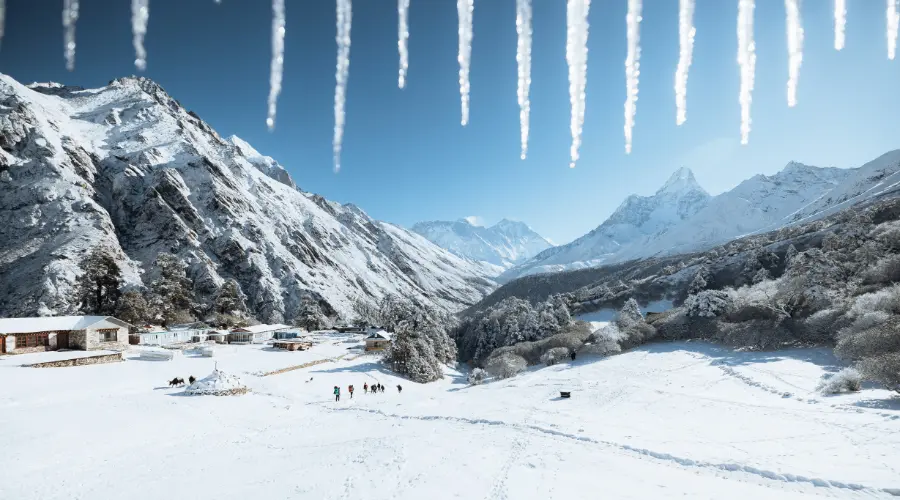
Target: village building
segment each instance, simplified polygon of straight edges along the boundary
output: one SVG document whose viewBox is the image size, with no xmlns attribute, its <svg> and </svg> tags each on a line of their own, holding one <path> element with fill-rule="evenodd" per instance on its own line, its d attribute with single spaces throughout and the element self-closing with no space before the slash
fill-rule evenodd
<svg viewBox="0 0 900 500">
<path fill-rule="evenodd" d="M 369 333 L 369 334 L 365 339 L 365 351 L 382 351 L 390 346 L 392 335 L 384 330 L 378 330 Z"/>
<path fill-rule="evenodd" d="M 203 323 L 198 322 L 181 325 L 174 325 L 167 330 L 157 329 L 142 332 L 134 333 L 129 336 L 129 343 L 133 345 L 147 345 L 162 346 L 171 344 L 195 342 L 206 342 L 210 327 Z"/>
<path fill-rule="evenodd" d="M 126 349 L 128 342 L 128 332 L 131 324 L 110 316 L 63 316 L 57 317 L 10 318 L 0 319 L 0 353 L 20 353 L 37 352 L 64 349 L 91 350 L 108 349 Z"/>
<path fill-rule="evenodd" d="M 219 344 L 226 344 L 228 340 L 229 332 L 226 330 L 213 330 L 207 333 L 207 340 Z"/>
<path fill-rule="evenodd" d="M 228 336 L 228 344 L 254 344 L 263 343 L 273 338 L 276 332 L 291 329 L 289 325 L 279 324 L 270 325 L 266 324 L 262 324 L 232 329 Z"/>
</svg>

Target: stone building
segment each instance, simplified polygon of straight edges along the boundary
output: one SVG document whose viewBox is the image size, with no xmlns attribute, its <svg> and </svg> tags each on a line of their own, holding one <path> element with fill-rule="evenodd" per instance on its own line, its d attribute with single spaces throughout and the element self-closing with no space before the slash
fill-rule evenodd
<svg viewBox="0 0 900 500">
<path fill-rule="evenodd" d="M 365 339 L 365 351 L 381 351 L 389 347 L 392 339 L 392 335 L 384 330 L 379 330 L 370 333 Z"/>
<path fill-rule="evenodd" d="M 24 353 L 63 349 L 91 350 L 108 349 L 125 349 L 128 344 L 128 332 L 131 325 L 126 322 L 110 316 L 64 316 L 60 317 L 0 318 L 0 353 Z"/>
</svg>

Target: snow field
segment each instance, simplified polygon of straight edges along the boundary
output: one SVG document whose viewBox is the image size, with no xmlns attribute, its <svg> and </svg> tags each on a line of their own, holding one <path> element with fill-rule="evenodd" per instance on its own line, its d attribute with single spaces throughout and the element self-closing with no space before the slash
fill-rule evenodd
<svg viewBox="0 0 900 500">
<path fill-rule="evenodd" d="M 238 346 L 213 358 L 181 356 L 170 362 L 139 361 L 69 368 L 35 369 L 12 366 L 10 357 L 0 358 L 0 428 L 7 453 L 0 454 L 0 470 L 15 481 L 0 481 L 0 498 L 34 499 L 201 498 L 419 499 L 424 498 L 596 498 L 599 493 L 618 498 L 731 498 L 890 497 L 886 489 L 900 488 L 900 403 L 884 391 L 867 388 L 857 394 L 824 397 L 813 392 L 820 375 L 838 368 L 826 350 L 811 349 L 763 353 L 739 353 L 700 342 L 653 344 L 612 358 L 580 357 L 576 362 L 529 370 L 516 378 L 469 387 L 463 374 L 449 369 L 445 380 L 422 386 L 399 378 L 337 338 L 304 352 L 273 351 L 261 346 Z M 240 377 L 253 392 L 235 397 L 185 397 L 182 389 L 169 389 L 166 381 L 175 376 L 206 377 L 217 363 L 219 369 Z M 267 377 L 253 375 L 321 359 L 334 359 L 349 353 L 344 359 Z M 363 394 L 363 382 L 384 384 L 384 394 Z M 335 384 L 342 388 L 341 402 L 335 404 L 331 391 Z M 559 390 L 572 390 L 572 399 L 559 399 Z M 357 388 L 352 401 L 346 391 L 349 383 Z"/>
</svg>

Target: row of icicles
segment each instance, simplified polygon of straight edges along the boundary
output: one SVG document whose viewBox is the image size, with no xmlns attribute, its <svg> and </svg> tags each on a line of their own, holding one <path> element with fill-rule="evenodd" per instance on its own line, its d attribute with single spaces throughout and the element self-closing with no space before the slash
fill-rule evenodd
<svg viewBox="0 0 900 500">
<path fill-rule="evenodd" d="M 567 29 L 566 58 L 568 66 L 572 140 L 570 166 L 574 167 L 578 159 L 585 113 L 589 0 L 567 0 Z M 741 144 L 748 144 L 750 129 L 750 110 L 755 73 L 754 11 L 756 0 L 738 0 L 738 61 L 740 68 Z M 352 16 L 352 0 L 336 0 L 337 52 L 333 150 L 335 171 L 339 171 L 345 119 L 345 99 L 349 68 L 350 36 Z M 526 159 L 529 133 L 532 29 L 532 0 L 516 0 L 517 60 L 518 65 L 517 96 L 520 108 L 521 158 Z M 642 19 L 642 0 L 627 0 L 626 30 L 627 34 L 625 124 L 625 152 L 630 154 L 638 94 L 640 51 L 640 23 Z M 679 0 L 679 58 L 675 75 L 676 124 L 681 126 L 686 120 L 686 89 L 696 30 L 693 23 L 695 0 Z M 469 72 L 472 48 L 474 0 L 457 0 L 459 81 L 461 102 L 461 125 L 466 126 L 469 118 Z M 282 85 L 285 27 L 285 0 L 272 0 L 272 51 L 267 126 L 274 129 L 278 97 Z M 785 0 L 787 41 L 789 56 L 789 78 L 787 84 L 788 107 L 795 107 L 804 36 L 800 12 L 800 0 Z M 131 0 L 133 41 L 136 67 L 143 71 L 146 66 L 145 36 L 149 17 L 149 0 Z M 411 0 L 398 0 L 398 37 L 399 67 L 398 86 L 404 89 L 408 68 L 408 11 Z M 75 28 L 79 7 L 78 0 L 64 0 L 63 16 L 66 67 L 73 71 L 75 58 Z M 888 59 L 895 59 L 900 17 L 900 0 L 886 0 Z M 846 0 L 834 0 L 834 48 L 840 51 L 845 45 Z M 5 13 L 5 0 L 0 0 L 0 42 L 2 42 Z"/>
</svg>

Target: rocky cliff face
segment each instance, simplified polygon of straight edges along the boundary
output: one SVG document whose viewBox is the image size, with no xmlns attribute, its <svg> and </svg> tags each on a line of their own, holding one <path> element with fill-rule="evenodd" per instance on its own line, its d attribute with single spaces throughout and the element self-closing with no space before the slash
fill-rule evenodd
<svg viewBox="0 0 900 500">
<path fill-rule="evenodd" d="M 51 84 L 24 86 L 0 74 L 0 316 L 74 313 L 73 286 L 81 272 L 80 261 L 94 248 L 101 245 L 118 258 L 129 286 L 141 286 L 155 275 L 154 262 L 158 252 L 174 253 L 186 262 L 199 299 L 208 298 L 226 278 L 235 278 L 248 298 L 248 306 L 263 321 L 290 321 L 304 296 L 314 296 L 338 312 L 350 316 L 355 301 L 374 303 L 388 293 L 430 302 L 448 311 L 473 303 L 494 287 L 495 268 L 458 257 L 411 232 L 371 218 L 354 205 L 341 205 L 298 190 L 286 170 L 238 138 L 224 139 L 192 112 L 187 111 L 157 84 L 144 78 L 121 78 L 102 88 L 88 90 Z"/>
</svg>

